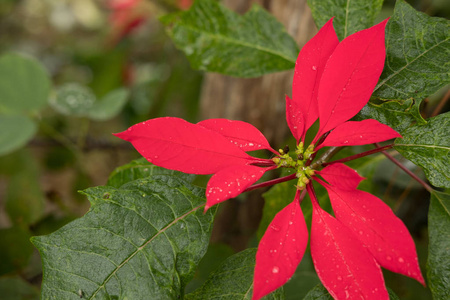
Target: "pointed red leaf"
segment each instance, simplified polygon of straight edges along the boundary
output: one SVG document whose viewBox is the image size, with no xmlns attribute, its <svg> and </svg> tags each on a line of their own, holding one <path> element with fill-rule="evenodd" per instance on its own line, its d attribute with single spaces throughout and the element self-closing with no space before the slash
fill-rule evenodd
<svg viewBox="0 0 450 300">
<path fill-rule="evenodd" d="M 298 107 L 298 105 L 293 104 L 293 101 L 286 94 L 286 120 L 290 130 L 294 137 L 297 141 L 298 142 L 302 139 L 305 130 L 303 112 L 302 114 L 302 109 Z"/>
<path fill-rule="evenodd" d="M 290 114 L 292 118 L 288 123 L 292 133 L 297 140 L 304 138 L 304 134 L 317 119 L 318 117 L 317 102 L 316 104 L 318 86 L 327 61 L 339 42 L 332 23 L 333 19 L 330 19 L 319 31 L 313 38 L 304 45 L 300 52 L 296 62 L 292 91 L 292 103 L 288 104 L 293 108 L 286 110 L 296 111 L 300 114 L 302 114 L 302 118 L 295 118 L 296 114 Z M 301 123 L 296 121 L 305 121 Z"/>
<path fill-rule="evenodd" d="M 359 299 L 374 300 L 389 299 L 380 267 L 373 257 L 363 246 L 350 230 L 340 222 L 321 209 L 315 200 L 312 200 L 313 204 L 313 212 L 311 230 L 311 253 L 316 271 L 323 284 L 334 299 Z"/>
<path fill-rule="evenodd" d="M 399 137 L 401 137 L 401 135 L 388 126 L 373 119 L 368 119 L 361 121 L 349 121 L 339 125 L 334 129 L 331 132 L 320 146 L 315 149 L 317 150 L 325 146 L 347 146 L 362 145 L 380 142 Z"/>
<path fill-rule="evenodd" d="M 356 171 L 349 167 L 341 163 L 337 163 L 329 165 L 320 171 L 316 172 L 318 174 L 327 181 L 330 185 L 335 186 L 341 189 L 348 190 L 355 190 L 359 184 L 364 178 L 359 175 Z"/>
<path fill-rule="evenodd" d="M 254 159 L 239 148 L 234 145 L 227 139 L 218 133 L 197 125 L 178 118 L 168 117 L 149 120 L 135 125 L 123 132 L 114 135 L 132 143 L 136 150 L 149 161 L 158 166 L 165 168 L 193 174 L 212 174 L 231 165 L 244 165 L 256 159 Z"/>
<path fill-rule="evenodd" d="M 235 166 L 231 166 L 220 171 L 213 175 L 207 184 L 206 193 L 207 203 L 205 207 L 205 211 L 214 205 L 234 197 L 240 194 L 247 188 L 260 179 L 265 172 L 270 169 L 247 165 L 237 165 Z"/>
<path fill-rule="evenodd" d="M 256 256 L 256 262 L 253 287 L 253 295 L 252 300 L 257 300 L 282 286 L 291 278 L 302 258 L 308 242 L 308 232 L 302 211 L 299 204 L 298 192 L 294 201 L 279 212 L 271 222 L 259 244 Z"/>
<path fill-rule="evenodd" d="M 403 223 L 382 200 L 366 192 L 358 190 L 342 190 L 325 184 L 329 194 L 331 203 L 337 219 L 343 223 L 354 232 L 354 234 L 372 254 L 381 266 L 394 272 L 402 274 L 412 278 L 424 284 L 424 280 L 419 267 L 414 242 L 407 229 Z"/>
<path fill-rule="evenodd" d="M 368 101 L 383 69 L 385 58 L 385 27 L 387 20 L 386 20 L 368 29 L 357 32 L 349 36 L 338 45 L 325 66 L 318 91 L 318 104 L 320 127 L 316 141 L 319 136 L 341 124 L 349 119 L 359 112 Z"/>
<path fill-rule="evenodd" d="M 232 143 L 240 147 L 244 151 L 251 151 L 255 150 L 266 149 L 278 154 L 275 150 L 271 148 L 267 140 L 261 132 L 257 128 L 250 124 L 242 121 L 231 120 L 225 119 L 209 119 L 196 123 L 199 125 L 217 132 L 229 139 Z"/>
</svg>

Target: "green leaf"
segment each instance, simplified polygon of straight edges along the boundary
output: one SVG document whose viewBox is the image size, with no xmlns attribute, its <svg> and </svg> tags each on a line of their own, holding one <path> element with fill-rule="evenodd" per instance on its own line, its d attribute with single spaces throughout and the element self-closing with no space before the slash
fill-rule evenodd
<svg viewBox="0 0 450 300">
<path fill-rule="evenodd" d="M 283 287 L 285 294 L 285 300 L 296 300 L 301 299 L 306 296 L 309 290 L 316 286 L 321 281 L 318 277 L 314 268 L 313 262 L 309 251 L 306 251 L 296 271 L 292 277 Z"/>
<path fill-rule="evenodd" d="M 429 181 L 436 187 L 450 187 L 450 134 L 450 112 L 429 119 L 427 125 L 416 125 L 409 128 L 402 133 L 403 139 L 397 138 L 395 141 L 395 149 L 401 153 L 406 158 L 410 160 L 417 165 L 422 167 Z"/>
<path fill-rule="evenodd" d="M 431 194 L 431 199 L 428 217 L 429 239 L 429 250 L 427 267 L 428 283 L 433 295 L 433 299 L 450 299 L 450 292 L 449 288 L 450 280 L 450 234 L 449 230 L 450 226 L 450 194 L 437 191 L 433 191 Z"/>
<path fill-rule="evenodd" d="M 322 284 L 319 284 L 311 290 L 303 299 L 304 300 L 333 300 L 333 298 Z M 399 297 L 389 288 L 387 288 L 390 300 L 399 300 Z"/>
<path fill-rule="evenodd" d="M 296 59 L 299 51 L 296 43 L 283 27 L 274 17 L 256 4 L 245 15 L 241 16 L 227 9 L 214 0 L 195 1 L 190 10 L 164 16 L 161 20 L 167 27 L 168 33 L 177 47 L 186 54 L 193 68 L 238 77 L 256 77 L 265 74 L 294 68 Z"/>
<path fill-rule="evenodd" d="M 50 104 L 54 109 L 60 113 L 65 115 L 82 117 L 87 115 L 92 108 L 96 100 L 95 96 L 90 89 L 86 87 L 76 83 L 69 83 L 61 86 L 57 89 L 56 96 L 50 99 Z"/>
<path fill-rule="evenodd" d="M 49 76 L 46 71 L 40 63 L 33 59 L 16 54 L 7 54 L 0 57 L 0 112 L 28 112 L 37 110 L 45 106 L 48 100 L 51 82 Z"/>
<path fill-rule="evenodd" d="M 4 155 L 12 152 L 26 145 L 29 140 L 33 137 L 37 129 L 36 124 L 29 118 L 25 116 L 21 115 L 14 115 L 0 114 L 0 155 Z"/>
<path fill-rule="evenodd" d="M 307 2 L 312 11 L 313 17 L 318 28 L 321 28 L 331 17 L 335 17 L 333 24 L 336 32 L 340 40 L 356 32 L 367 28 L 373 25 L 375 18 L 378 14 L 380 12 L 383 0 L 308 0 Z"/>
<path fill-rule="evenodd" d="M 333 298 L 322 284 L 319 284 L 313 288 L 303 299 L 304 300 L 333 300 Z"/>
<path fill-rule="evenodd" d="M 252 296 L 253 286 L 253 278 L 255 262 L 256 249 L 253 248 L 245 250 L 230 257 L 222 263 L 218 269 L 210 275 L 208 279 L 202 287 L 192 293 L 186 295 L 185 299 L 188 300 L 207 299 L 236 300 L 241 299 L 250 300 Z M 281 288 L 263 298 L 264 299 L 284 299 L 283 287 Z"/>
<path fill-rule="evenodd" d="M 7 274 L 11 272 L 17 272 L 21 270 L 28 265 L 31 256 L 33 252 L 33 247 L 29 240 L 31 236 L 28 231 L 18 226 L 5 229 L 0 229 L 0 245 L 3 245 L 0 248 L 0 275 Z"/>
<path fill-rule="evenodd" d="M 33 225 L 43 217 L 45 206 L 45 197 L 39 182 L 40 176 L 38 166 L 31 153 L 26 149 L 22 149 L 19 154 L 20 160 L 16 166 L 20 170 L 11 175 L 9 181 L 6 196 L 5 207 L 10 219 L 14 224 Z"/>
<path fill-rule="evenodd" d="M 0 278 L 0 287 L 1 295 L 2 299 L 13 300 L 39 300 L 39 292 L 36 287 L 30 284 L 17 275 L 13 277 L 6 277 Z"/>
<path fill-rule="evenodd" d="M 179 178 L 172 176 L 159 175 L 149 178 L 136 180 L 124 185 L 119 189 L 107 186 L 92 188 L 84 191 L 92 205 L 90 211 L 83 217 L 65 226 L 51 235 L 35 237 L 31 240 L 39 250 L 43 261 L 44 276 L 42 288 L 42 299 L 79 299 L 79 294 L 88 299 L 147 299 L 151 295 L 152 299 L 173 299 L 182 298 L 184 289 L 187 283 L 193 276 L 197 265 L 207 249 L 213 218 L 214 210 L 203 213 L 205 202 L 203 189 L 194 186 Z"/>
<path fill-rule="evenodd" d="M 441 18 L 434 18 L 415 10 L 403 0 L 397 0 L 394 13 L 387 25 L 386 46 L 387 56 L 385 66 L 378 83 L 374 90 L 373 96 L 382 99 L 422 99 L 428 96 L 449 82 L 450 76 L 450 34 L 449 21 Z"/>
<path fill-rule="evenodd" d="M 191 174 L 187 174 L 176 171 L 166 169 L 158 167 L 154 165 L 149 162 L 144 158 L 140 158 L 131 162 L 117 168 L 111 173 L 107 183 L 107 185 L 112 186 L 118 188 L 124 184 L 134 180 L 143 178 L 150 177 L 157 175 L 175 175 L 181 178 L 190 183 L 195 179 L 195 175 Z"/>
<path fill-rule="evenodd" d="M 88 117 L 96 121 L 104 121 L 112 118 L 119 114 L 122 110 L 129 96 L 129 91 L 124 88 L 120 88 L 110 92 L 101 99 L 95 102 L 92 107 L 88 111 Z"/>
<path fill-rule="evenodd" d="M 410 126 L 415 122 L 423 125 L 427 123 L 422 117 L 419 110 L 421 101 L 416 101 L 413 99 L 409 99 L 405 100 L 401 100 L 381 101 L 381 103 L 375 103 L 375 101 L 371 101 L 359 112 L 354 120 L 375 119 L 380 122 L 389 126 L 400 133 Z"/>
</svg>

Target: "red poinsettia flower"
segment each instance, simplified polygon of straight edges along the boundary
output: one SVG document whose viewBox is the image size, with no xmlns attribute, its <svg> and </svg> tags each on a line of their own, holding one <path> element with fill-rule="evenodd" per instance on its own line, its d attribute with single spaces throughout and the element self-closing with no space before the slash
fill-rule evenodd
<svg viewBox="0 0 450 300">
<path fill-rule="evenodd" d="M 282 150 L 275 152 L 261 133 L 249 123 L 219 119 L 212 119 L 192 124 L 181 119 L 168 117 L 149 120 L 131 127 L 117 136 L 132 143 L 137 150 L 153 164 L 166 168 L 194 174 L 214 174 L 208 182 L 206 192 L 206 210 L 213 205 L 234 197 L 247 190 L 267 171 L 280 167 L 294 168 L 296 173 L 285 178 L 298 180 L 297 191 L 293 201 L 276 215 L 261 240 L 257 252 L 252 299 L 259 299 L 286 283 L 295 271 L 302 258 L 308 242 L 308 232 L 300 205 L 306 190 L 314 206 L 311 229 L 311 253 L 317 273 L 323 284 L 335 299 L 389 299 L 380 266 L 413 278 L 424 284 L 418 264 L 414 243 L 405 226 L 381 200 L 372 195 L 356 189 L 362 178 L 352 169 L 340 163 L 330 163 L 320 171 L 311 164 L 318 150 L 323 147 L 334 147 L 358 145 L 380 142 L 400 136 L 396 131 L 375 120 L 349 121 L 368 101 L 384 66 L 385 54 L 384 32 L 387 20 L 370 28 L 356 33 L 339 42 L 330 20 L 301 50 L 296 63 L 292 99 L 286 97 L 286 114 L 288 126 L 297 141 L 296 160 Z M 331 216 L 320 207 L 312 184 L 313 180 L 324 186 L 328 192 L 335 217 Z M 311 145 L 304 147 L 305 133 L 318 118 L 320 123 L 319 129 Z M 263 159 L 250 156 L 245 152 L 266 149 L 277 155 L 274 159 Z"/>
<path fill-rule="evenodd" d="M 113 44 L 115 44 L 134 30 L 144 23 L 148 16 L 144 13 L 140 7 L 142 0 L 110 0 L 106 3 L 111 11 L 109 19 L 112 31 L 111 39 Z"/>
</svg>

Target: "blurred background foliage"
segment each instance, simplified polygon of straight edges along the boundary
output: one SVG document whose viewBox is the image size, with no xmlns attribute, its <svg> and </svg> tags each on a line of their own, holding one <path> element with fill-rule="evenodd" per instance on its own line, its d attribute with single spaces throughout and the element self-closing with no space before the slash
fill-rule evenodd
<svg viewBox="0 0 450 300">
<path fill-rule="evenodd" d="M 93 186 L 105 184 L 110 173 L 116 168 L 139 156 L 131 147 L 111 135 L 146 119 L 164 116 L 177 116 L 192 122 L 199 121 L 199 105 L 203 73 L 192 70 L 184 55 L 175 48 L 158 19 L 162 15 L 190 7 L 190 0 L 143 0 L 137 1 L 99 0 L 1 0 L 0 5 L 0 85 L 10 86 L 25 103 L 0 103 L 0 299 L 38 299 L 42 273 L 39 255 L 29 241 L 30 236 L 50 233 L 85 213 L 90 208 L 87 199 L 76 191 Z M 362 189 L 369 190 L 388 202 L 397 214 L 403 219 L 414 236 L 421 260 L 426 261 L 426 218 L 429 194 L 380 154 L 365 159 L 354 166 L 364 176 L 371 179 Z M 250 238 L 236 243 L 225 237 L 212 245 L 200 266 L 196 277 L 187 288 L 192 290 L 203 282 L 211 270 L 227 257 L 237 251 L 257 244 L 257 234 L 253 231 L 247 234 Z M 311 261 L 306 256 L 294 277 L 285 288 L 288 299 L 300 299 L 298 285 L 306 292 L 318 282 Z M 387 272 L 388 285 L 403 299 L 429 299 L 429 293 L 413 280 Z M 450 14 L 450 3 L 446 0 L 410 0 L 410 4 L 429 15 L 449 18 Z M 267 211 L 289 199 L 281 199 L 282 194 L 271 191 L 264 194 Z M 395 1 L 388 0 L 383 6 L 382 17 L 389 16 L 392 12 Z M 443 96 L 442 92 L 429 99 L 429 110 L 433 109 Z M 230 224 L 230 217 L 219 213 L 216 223 Z M 22 69 L 33 71 L 35 76 L 23 77 Z M 404 162 L 415 172 L 421 173 L 412 163 Z M 339 156 L 348 156 L 352 150 L 344 150 Z M 268 223 L 264 218 L 258 235 Z M 237 201 L 245 201 L 247 195 L 241 195 Z M 21 63 L 21 68 L 10 67 Z M 40 97 L 45 99 L 43 103 L 38 103 Z M 238 229 L 232 227 L 229 234 Z"/>
</svg>

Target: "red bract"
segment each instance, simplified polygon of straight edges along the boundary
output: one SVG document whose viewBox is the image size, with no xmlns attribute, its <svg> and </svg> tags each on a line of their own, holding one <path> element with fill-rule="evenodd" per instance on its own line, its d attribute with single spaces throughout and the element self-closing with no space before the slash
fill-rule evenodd
<svg viewBox="0 0 450 300">
<path fill-rule="evenodd" d="M 107 4 L 111 10 L 109 21 L 112 29 L 111 40 L 113 44 L 117 43 L 120 40 L 138 27 L 145 21 L 147 17 L 145 13 L 143 13 L 140 7 L 142 0 L 109 0 Z"/>
<path fill-rule="evenodd" d="M 295 69 L 292 99 L 286 96 L 286 115 L 288 125 L 297 142 L 294 158 L 283 151 L 275 152 L 258 129 L 245 122 L 220 119 L 212 119 L 193 124 L 177 118 L 158 118 L 135 125 L 116 136 L 131 142 L 140 153 L 155 165 L 188 173 L 201 174 L 214 174 L 207 185 L 205 210 L 212 206 L 242 193 L 260 179 L 265 172 L 278 167 L 295 168 L 295 175 L 286 176 L 286 180 L 297 178 L 297 192 L 293 201 L 277 214 L 264 234 L 257 251 L 252 300 L 259 299 L 280 287 L 289 280 L 300 262 L 308 241 L 308 234 L 300 204 L 305 194 L 305 189 L 310 196 L 313 206 L 311 230 L 311 253 L 317 273 L 323 284 L 335 299 L 389 299 L 380 266 L 413 278 L 424 284 L 418 263 L 414 243 L 405 226 L 381 200 L 356 188 L 363 178 L 350 168 L 340 163 L 335 162 L 320 170 L 321 163 L 311 164 L 317 150 L 323 147 L 337 147 L 375 143 L 398 137 L 399 133 L 375 120 L 349 121 L 367 103 L 384 66 L 385 54 L 385 44 L 384 33 L 387 20 L 370 28 L 356 33 L 339 42 L 330 20 L 323 26 L 315 37 L 303 47 L 298 57 Z M 329 195 L 335 217 L 324 211 L 318 203 L 312 183 L 314 180 L 325 187 Z M 311 145 L 304 147 L 305 133 L 318 118 L 321 125 Z M 266 149 L 278 155 L 272 159 L 261 159 L 250 156 L 245 152 Z"/>
</svg>

